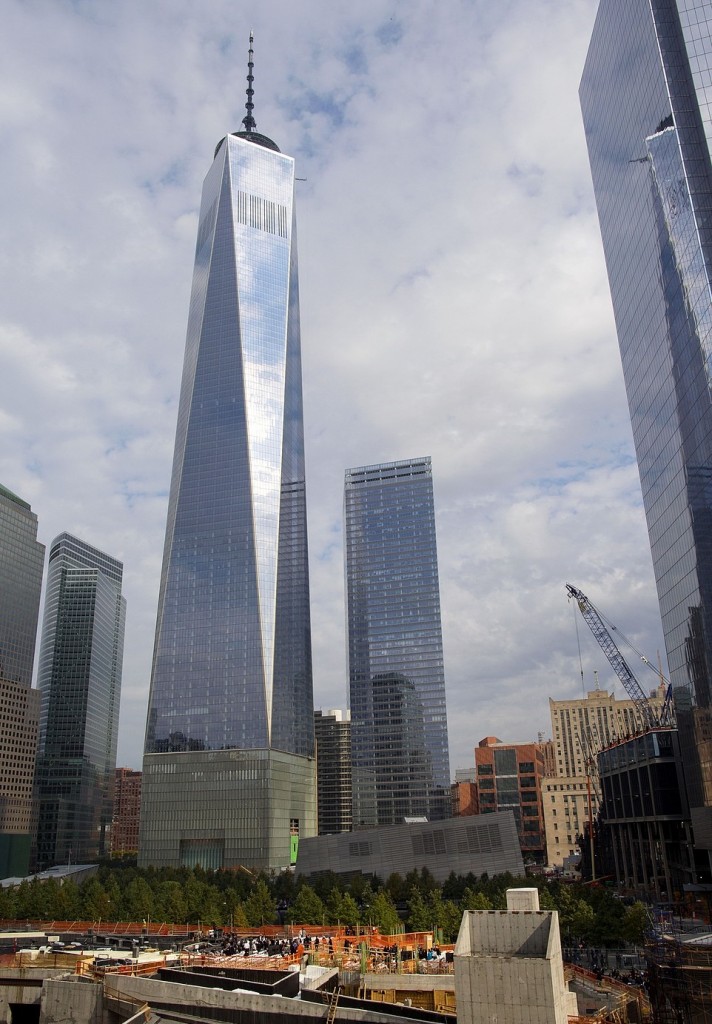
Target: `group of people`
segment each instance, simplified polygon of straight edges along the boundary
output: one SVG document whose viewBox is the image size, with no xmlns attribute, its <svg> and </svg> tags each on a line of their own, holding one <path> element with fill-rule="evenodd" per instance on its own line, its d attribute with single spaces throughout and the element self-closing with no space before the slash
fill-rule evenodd
<svg viewBox="0 0 712 1024">
<path fill-rule="evenodd" d="M 296 956 L 300 957 L 306 953 L 321 951 L 333 955 L 333 940 L 331 936 L 317 936 L 311 937 L 302 930 L 299 934 L 290 938 L 267 937 L 262 935 L 250 937 L 234 935 L 230 933 L 223 935 L 220 947 L 220 954 L 224 956 L 241 956 L 245 957 L 264 956 L 280 956 L 284 958 Z"/>
</svg>

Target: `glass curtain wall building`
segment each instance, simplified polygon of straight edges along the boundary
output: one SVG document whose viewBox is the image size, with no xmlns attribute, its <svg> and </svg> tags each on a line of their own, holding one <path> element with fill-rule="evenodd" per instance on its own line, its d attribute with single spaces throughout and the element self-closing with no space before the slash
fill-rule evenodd
<svg viewBox="0 0 712 1024">
<path fill-rule="evenodd" d="M 31 688 L 45 549 L 37 540 L 37 518 L 28 503 L 0 485 L 0 726 L 2 737 L 0 745 L 0 877 L 23 876 L 29 873 L 32 832 L 33 786 L 39 726 L 39 692 Z"/>
<path fill-rule="evenodd" d="M 297 836 L 316 832 L 316 800 L 298 286 L 293 158 L 281 153 L 273 141 L 258 133 L 251 112 L 251 62 L 245 129 L 221 140 L 203 186 L 160 590 L 145 746 L 139 864 L 239 866 L 282 869 L 293 859 Z"/>
<path fill-rule="evenodd" d="M 37 516 L 32 512 L 29 504 L 0 485 L 0 678 L 21 684 L 27 687 L 31 687 L 44 562 L 45 546 L 37 541 Z"/>
<path fill-rule="evenodd" d="M 579 91 L 629 404 L 691 809 L 698 870 L 708 877 L 712 835 L 712 430 L 711 369 L 712 165 L 709 157 L 712 134 L 712 3 L 695 0 L 601 0 Z"/>
<path fill-rule="evenodd" d="M 108 854 L 113 803 L 126 604 L 121 592 L 123 563 L 65 532 L 51 542 L 38 677 L 41 698 L 40 743 L 35 785 L 39 804 L 36 867 L 41 870 L 59 863 L 86 863 Z"/>
<path fill-rule="evenodd" d="M 401 823 L 408 817 L 446 818 L 451 814 L 449 759 L 439 589 L 431 463 L 429 457 L 347 470 L 345 478 L 345 558 L 353 772 L 353 824 L 355 828 Z"/>
</svg>

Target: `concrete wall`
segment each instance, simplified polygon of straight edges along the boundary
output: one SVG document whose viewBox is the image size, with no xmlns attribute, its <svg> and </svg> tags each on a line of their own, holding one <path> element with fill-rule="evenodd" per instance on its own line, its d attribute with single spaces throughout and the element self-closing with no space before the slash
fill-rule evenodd
<svg viewBox="0 0 712 1024">
<path fill-rule="evenodd" d="M 290 1022 L 325 1021 L 328 1007 L 321 1001 L 311 1002 L 245 992 L 231 992 L 157 981 L 147 978 L 124 976 L 106 976 L 104 983 L 105 1000 L 109 1008 L 119 1000 L 127 1010 L 131 1004 L 136 1008 L 145 1002 L 154 1007 L 171 1006 L 199 1017 L 203 1008 L 230 1008 L 235 1024 L 252 1024 L 258 1015 L 261 1024 L 286 1024 Z M 337 1010 L 337 1021 L 349 1021 L 358 1024 L 394 1024 L 393 1015 L 349 1006 L 339 1006 Z M 400 1019 L 408 1021 L 407 1010 Z M 76 1024 L 85 1024 L 77 1019 Z M 51 1024 L 61 1024 L 57 1020 Z"/>
<path fill-rule="evenodd" d="M 49 970 L 33 969 L 3 968 L 0 972 L 0 1024 L 10 1024 L 11 1017 L 10 1004 L 40 1005 L 42 996 L 42 986 L 46 979 L 56 976 L 64 976 L 66 972 Z"/>
<path fill-rule="evenodd" d="M 41 1024 L 103 1024 L 104 1016 L 103 985 L 92 980 L 69 976 L 63 978 L 49 979 L 43 984 L 40 1017 Z"/>
<path fill-rule="evenodd" d="M 567 1024 L 571 1002 L 564 979 L 557 912 L 521 912 L 469 911 L 464 914 L 455 949 L 455 986 L 457 1001 L 458 1024 L 490 1024 L 495 1020 L 501 1024 Z"/>
</svg>

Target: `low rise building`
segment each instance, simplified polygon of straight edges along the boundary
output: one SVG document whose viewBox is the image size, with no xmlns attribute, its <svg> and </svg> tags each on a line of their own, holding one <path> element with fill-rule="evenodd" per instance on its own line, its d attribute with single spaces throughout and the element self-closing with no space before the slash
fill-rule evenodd
<svg viewBox="0 0 712 1024">
<path fill-rule="evenodd" d="M 546 847 L 542 803 L 541 784 L 544 777 L 544 758 L 539 743 L 505 744 L 495 737 L 489 736 L 483 739 L 475 750 L 479 807 L 480 814 L 508 810 L 512 811 L 516 823 L 522 855 L 527 860 L 540 864 L 546 863 Z"/>
<path fill-rule="evenodd" d="M 469 873 L 494 875 L 509 872 L 518 877 L 525 873 L 514 817 L 511 810 L 492 814 L 387 826 L 336 835 L 320 836 L 301 840 L 296 868 L 297 874 L 309 877 L 321 873 L 378 875 L 383 880 L 396 871 L 402 875 L 427 867 L 437 882 L 444 882 L 452 871 L 463 876 Z"/>
</svg>

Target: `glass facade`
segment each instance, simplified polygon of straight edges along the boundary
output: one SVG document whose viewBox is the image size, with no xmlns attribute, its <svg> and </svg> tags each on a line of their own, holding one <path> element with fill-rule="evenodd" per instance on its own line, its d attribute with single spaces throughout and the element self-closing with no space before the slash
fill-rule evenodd
<svg viewBox="0 0 712 1024">
<path fill-rule="evenodd" d="M 39 727 L 39 693 L 31 687 L 45 549 L 37 540 L 37 516 L 32 513 L 30 505 L 0 485 L 0 727 L 2 739 L 0 743 L 0 878 L 29 873 L 32 831 L 33 789 Z"/>
<path fill-rule="evenodd" d="M 58 863 L 93 861 L 109 852 L 109 833 L 112 815 L 126 603 L 121 594 L 123 563 L 64 532 L 54 540 L 50 548 L 38 681 L 41 698 L 40 745 L 36 774 L 39 815 L 36 862 L 40 870 Z"/>
<path fill-rule="evenodd" d="M 279 751 L 307 759 L 314 757 L 314 740 L 297 261 L 294 204 L 294 160 L 254 131 L 228 135 L 218 146 L 203 187 L 161 581 L 145 747 L 146 758 L 214 751 Z M 241 845 L 200 834 L 181 838 L 184 862 L 228 860 Z M 234 826 L 244 832 L 243 863 L 258 864 L 257 848 L 264 847 L 265 866 L 275 867 L 269 841 L 260 831 L 269 816 L 245 809 L 243 822 Z M 160 844 L 148 837 L 153 824 L 142 820 L 142 862 L 160 855 Z M 158 802 L 153 813 L 173 815 L 175 807 Z M 227 773 L 223 796 L 225 804 L 235 797 Z M 285 833 L 289 837 L 289 817 L 304 819 L 305 810 L 286 816 Z M 150 789 L 157 773 L 147 770 L 145 784 Z"/>
<path fill-rule="evenodd" d="M 712 96 L 712 3 L 689 0 L 601 0 L 580 89 L 581 102 L 630 411 L 685 768 L 697 851 L 712 851 L 712 717 L 710 712 L 712 656 L 712 444 L 711 355 L 712 177 L 709 100 Z M 709 871 L 708 856 L 698 857 L 698 870 Z"/>
<path fill-rule="evenodd" d="M 448 741 L 431 459 L 419 459 L 347 470 L 345 480 L 345 555 L 353 772 L 353 827 L 403 823 L 405 817 L 445 818 L 451 815 Z"/>
<path fill-rule="evenodd" d="M 45 546 L 37 541 L 37 517 L 31 510 L 30 505 L 0 485 L 0 678 L 31 687 L 44 561 Z"/>
</svg>

